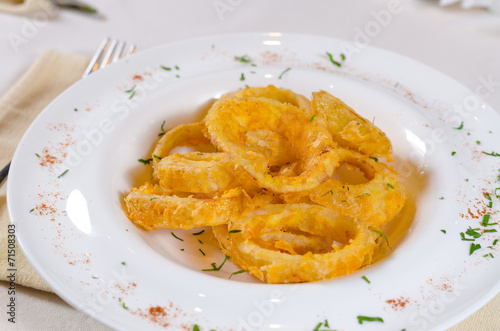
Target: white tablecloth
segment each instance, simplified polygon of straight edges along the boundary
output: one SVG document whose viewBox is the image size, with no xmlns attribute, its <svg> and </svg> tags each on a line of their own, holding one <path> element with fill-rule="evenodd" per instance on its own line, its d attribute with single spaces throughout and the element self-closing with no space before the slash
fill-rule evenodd
<svg viewBox="0 0 500 331">
<path fill-rule="evenodd" d="M 50 48 L 91 56 L 104 37 L 111 36 L 137 44 L 139 50 L 169 42 L 193 37 L 234 32 L 294 32 L 328 36 L 352 41 L 368 22 L 374 20 L 377 12 L 387 8 L 389 1 L 364 1 L 322 0 L 308 1 L 220 0 L 202 1 L 147 0 L 143 1 L 117 0 L 100 1 L 88 0 L 90 4 L 98 8 L 101 15 L 94 17 L 69 10 L 44 12 L 35 16 L 14 16 L 0 13 L 0 96 L 4 94 L 45 49 Z M 482 79 L 489 79 L 497 83 L 493 92 L 486 101 L 500 112 L 500 15 L 480 9 L 464 10 L 457 6 L 439 7 L 437 1 L 401 1 L 402 12 L 392 17 L 377 37 L 371 39 L 370 45 L 386 49 L 406 56 L 426 64 L 448 75 L 473 91 Z M 98 323 L 71 308 L 55 295 L 20 287 L 17 293 L 18 307 L 16 327 L 20 330 L 62 330 L 107 329 Z M 7 290 L 6 284 L 0 282 L 0 302 L 5 303 Z M 4 316 L 0 320 L 0 330 L 11 329 Z"/>
</svg>

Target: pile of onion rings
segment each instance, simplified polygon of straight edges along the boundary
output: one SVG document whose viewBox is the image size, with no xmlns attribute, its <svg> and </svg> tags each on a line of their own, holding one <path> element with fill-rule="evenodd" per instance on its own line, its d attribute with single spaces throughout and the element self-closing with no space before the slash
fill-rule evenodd
<svg viewBox="0 0 500 331">
<path fill-rule="evenodd" d="M 160 138 L 153 152 L 153 179 L 138 188 L 133 188 L 125 198 L 128 218 L 136 225 L 146 230 L 159 228 L 188 229 L 209 225 L 222 250 L 236 264 L 265 283 L 293 283 L 323 280 L 346 275 L 370 264 L 382 241 L 379 229 L 393 219 L 403 208 L 405 201 L 405 191 L 395 170 L 383 161 L 392 161 L 392 147 L 390 141 L 381 130 L 338 99 L 324 91 L 313 93 L 312 100 L 288 90 L 270 86 L 247 88 L 221 96 L 211 107 L 202 122 L 181 125 L 167 132 Z M 352 183 L 338 176 L 343 168 L 360 173 L 363 180 Z M 189 146 L 193 151 L 181 154 L 174 151 L 180 146 Z"/>
</svg>

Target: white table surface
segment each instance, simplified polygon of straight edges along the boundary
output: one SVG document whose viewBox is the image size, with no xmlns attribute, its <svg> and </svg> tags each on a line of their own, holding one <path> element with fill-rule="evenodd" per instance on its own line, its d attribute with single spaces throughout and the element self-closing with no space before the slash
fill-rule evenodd
<svg viewBox="0 0 500 331">
<path fill-rule="evenodd" d="M 386 9 L 389 1 L 341 0 L 288 1 L 240 0 L 197 0 L 190 1 L 156 0 L 135 1 L 129 0 L 110 0 L 106 1 L 88 0 L 87 2 L 99 9 L 102 17 L 94 17 L 69 10 L 53 12 L 52 17 L 47 23 L 39 22 L 39 27 L 29 30 L 28 26 L 34 22 L 31 16 L 17 16 L 0 13 L 0 95 L 4 95 L 10 87 L 27 69 L 44 50 L 50 48 L 91 56 L 103 38 L 109 36 L 137 44 L 139 50 L 169 42 L 193 37 L 236 32 L 290 32 L 323 35 L 352 41 L 358 29 L 363 29 L 368 21 L 372 21 L 371 11 Z M 489 79 L 497 83 L 493 92 L 486 100 L 496 110 L 500 112 L 500 15 L 482 9 L 464 10 L 457 6 L 440 8 L 437 1 L 428 0 L 412 1 L 402 0 L 402 13 L 393 16 L 391 21 L 378 36 L 372 39 L 370 45 L 396 52 L 426 64 L 446 74 L 473 91 L 480 83 L 481 79 Z M 10 329 L 29 330 L 67 330 L 108 329 L 71 308 L 55 295 L 19 287 L 16 297 L 19 303 L 18 322 L 15 328 L 6 323 L 6 318 L 0 318 L 0 330 Z M 9 38 L 13 33 L 25 38 L 22 44 L 13 45 Z M 231 10 L 222 13 L 214 8 L 221 3 L 230 6 Z M 0 298 L 5 297 L 7 291 L 4 283 L 0 282 Z"/>
</svg>

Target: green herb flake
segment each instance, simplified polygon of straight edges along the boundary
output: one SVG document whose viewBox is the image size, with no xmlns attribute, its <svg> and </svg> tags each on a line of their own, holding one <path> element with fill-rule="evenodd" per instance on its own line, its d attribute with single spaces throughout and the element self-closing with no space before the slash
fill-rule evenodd
<svg viewBox="0 0 500 331">
<path fill-rule="evenodd" d="M 154 159 L 150 158 L 148 159 L 138 159 L 138 162 L 140 162 L 144 164 L 145 165 L 151 164 L 149 163 Z"/>
<path fill-rule="evenodd" d="M 366 276 L 362 276 L 361 278 L 367 282 L 369 285 L 371 283 L 367 278 Z"/>
<path fill-rule="evenodd" d="M 327 52 L 326 53 L 326 54 L 328 57 L 331 63 L 339 67 L 341 67 L 342 66 L 340 62 L 338 62 L 333 59 L 333 55 L 331 53 Z"/>
<path fill-rule="evenodd" d="M 469 255 L 471 255 L 477 250 L 481 248 L 481 246 L 482 245 L 478 244 L 471 243 Z"/>
<path fill-rule="evenodd" d="M 326 320 L 323 322 L 318 323 L 314 329 L 312 330 L 315 331 L 333 331 L 335 330 L 331 330 L 329 325 L 328 320 L 324 319 Z M 321 327 L 328 328 L 326 329 L 321 329 Z"/>
<path fill-rule="evenodd" d="M 477 239 L 477 238 L 481 237 L 481 234 L 476 231 L 481 230 L 478 228 L 474 229 L 473 230 L 470 226 L 469 229 L 465 232 L 467 235 Z"/>
<path fill-rule="evenodd" d="M 129 309 L 125 304 L 123 301 L 122 307 L 127 310 L 129 310 Z"/>
<path fill-rule="evenodd" d="M 32 213 L 35 209 L 36 208 L 32 208 L 29 212 L 30 213 Z"/>
<path fill-rule="evenodd" d="M 200 249 L 198 250 L 203 254 L 201 255 L 206 256 L 206 254 L 202 251 L 204 250 Z"/>
<path fill-rule="evenodd" d="M 68 169 L 66 170 L 57 177 L 58 178 L 60 178 L 67 174 L 69 170 Z"/>
<path fill-rule="evenodd" d="M 136 85 L 135 85 L 130 89 L 125 91 L 125 93 L 133 93 L 131 92 L 135 91 Z"/>
<path fill-rule="evenodd" d="M 484 151 L 482 151 L 482 153 L 487 155 L 496 157 L 500 157 L 500 154 L 493 151 L 490 153 L 488 153 Z"/>
<path fill-rule="evenodd" d="M 153 197 L 152 199 L 151 197 L 149 201 L 152 201 L 157 199 L 157 197 Z"/>
<path fill-rule="evenodd" d="M 371 157 L 371 156 L 368 158 L 372 159 L 376 162 L 378 162 L 378 158 L 376 157 Z"/>
<path fill-rule="evenodd" d="M 240 81 L 244 81 L 245 79 L 244 73 L 241 73 L 240 80 Z"/>
<path fill-rule="evenodd" d="M 439 230 L 445 234 L 447 233 L 446 230 L 442 229 L 443 230 Z"/>
<path fill-rule="evenodd" d="M 130 94 L 129 99 L 131 99 L 135 96 L 136 92 L 137 91 L 134 91 Z"/>
<path fill-rule="evenodd" d="M 393 185 L 389 183 L 387 183 L 387 186 L 391 188 L 392 189 L 394 189 Z"/>
<path fill-rule="evenodd" d="M 330 190 L 329 191 L 319 197 L 327 196 L 325 195 L 329 194 L 332 194 L 333 196 L 333 192 L 334 191 Z"/>
<path fill-rule="evenodd" d="M 202 230 L 200 231 L 192 234 L 194 235 L 197 236 L 195 235 L 200 235 L 204 233 L 205 231 L 206 230 Z"/>
<path fill-rule="evenodd" d="M 346 57 L 344 53 L 341 53 L 340 56 L 342 61 L 345 61 Z"/>
<path fill-rule="evenodd" d="M 444 197 L 441 197 L 438 199 L 443 200 L 444 200 Z"/>
<path fill-rule="evenodd" d="M 41 156 L 37 153 L 34 154 L 39 158 Z"/>
<path fill-rule="evenodd" d="M 248 55 L 244 55 L 240 57 L 236 56 L 233 58 L 237 61 L 244 63 L 250 63 L 251 61 L 249 56 Z"/>
<path fill-rule="evenodd" d="M 278 79 L 279 79 L 281 80 L 284 74 L 291 70 L 291 67 L 286 68 L 279 76 Z"/>
<path fill-rule="evenodd" d="M 486 258 L 487 257 L 495 258 L 494 257 L 492 254 L 493 253 L 488 253 L 490 254 L 486 254 L 482 256 Z"/>
<path fill-rule="evenodd" d="M 77 112 L 79 110 L 76 108 L 74 108 L 74 111 Z"/>
<path fill-rule="evenodd" d="M 463 241 L 475 241 L 475 239 L 471 238 L 465 238 L 465 235 L 462 231 L 460 234 L 462 242 Z"/>
<path fill-rule="evenodd" d="M 232 273 L 231 274 L 229 277 L 229 279 L 233 278 L 231 277 L 238 274 L 244 273 L 247 271 L 243 269 L 236 271 Z"/>
<path fill-rule="evenodd" d="M 310 117 L 310 122 L 312 122 L 317 115 L 318 114 L 313 114 L 315 115 L 312 115 L 311 119 Z"/>
<path fill-rule="evenodd" d="M 498 243 L 498 239 L 495 239 L 492 244 L 492 246 L 494 246 Z"/>
<path fill-rule="evenodd" d="M 476 144 L 479 145 L 482 143 L 478 140 L 477 142 L 476 140 Z"/>
<path fill-rule="evenodd" d="M 171 67 L 161 66 L 162 69 L 167 71 L 171 71 L 173 69 L 169 68 Z"/>
<path fill-rule="evenodd" d="M 176 78 L 180 78 L 180 75 L 176 74 L 175 76 Z"/>
<path fill-rule="evenodd" d="M 174 68 L 177 70 L 180 70 L 179 66 L 177 65 L 176 64 Z"/>
<path fill-rule="evenodd" d="M 197 155 L 204 155 L 204 153 L 197 152 Z"/>
<path fill-rule="evenodd" d="M 165 122 L 164 120 L 161 126 L 161 131 L 158 135 L 159 137 L 163 136 L 166 132 L 164 129 L 164 126 Z"/>
<path fill-rule="evenodd" d="M 464 125 L 464 124 L 463 120 L 459 126 L 454 128 L 454 129 L 459 130 L 463 129 Z"/>
<path fill-rule="evenodd" d="M 378 317 L 359 316 L 358 316 L 357 315 L 358 322 L 359 324 L 363 324 L 365 322 L 384 322 L 382 318 Z"/>
<path fill-rule="evenodd" d="M 452 151 L 451 154 L 453 157 L 456 153 L 456 151 Z"/>
<path fill-rule="evenodd" d="M 121 262 L 122 265 L 126 265 L 126 262 Z"/>
<path fill-rule="evenodd" d="M 163 159 L 159 156 L 155 155 L 153 155 L 153 157 L 159 160 L 161 160 Z"/>
<path fill-rule="evenodd" d="M 227 240 L 230 240 L 231 234 L 236 233 L 238 233 L 242 231 L 243 230 L 232 230 L 228 231 L 228 236 Z"/>
<path fill-rule="evenodd" d="M 484 216 L 483 214 L 483 219 L 481 225 L 483 226 L 487 226 L 496 225 L 499 223 L 489 223 L 489 220 L 491 215 L 489 214 L 485 214 Z"/>
<path fill-rule="evenodd" d="M 372 229 L 370 230 L 377 233 L 384 238 L 387 243 L 387 246 L 390 246 L 389 242 L 387 238 L 384 233 L 379 230 L 375 229 Z"/>
<path fill-rule="evenodd" d="M 194 325 L 193 326 L 193 327 L 192 331 L 200 331 L 200 329 L 198 325 L 196 324 Z"/>
<path fill-rule="evenodd" d="M 172 232 L 171 231 L 172 236 L 177 239 L 181 241 L 185 241 L 184 240 L 178 237 Z"/>
<path fill-rule="evenodd" d="M 198 241 L 200 244 L 204 244 L 203 243 L 199 238 Z"/>
<path fill-rule="evenodd" d="M 362 194 L 355 197 L 355 198 L 359 198 L 366 195 L 370 195 L 370 194 L 366 192 Z"/>
<path fill-rule="evenodd" d="M 212 269 L 202 269 L 202 271 L 206 271 L 204 272 L 211 271 L 218 271 L 222 268 L 225 263 L 230 257 L 227 255 L 225 255 L 225 257 L 222 263 L 217 267 L 216 263 L 215 262 L 211 263 Z"/>
<path fill-rule="evenodd" d="M 485 232 L 483 233 L 494 233 L 498 231 L 495 229 L 488 229 L 483 231 Z"/>
</svg>

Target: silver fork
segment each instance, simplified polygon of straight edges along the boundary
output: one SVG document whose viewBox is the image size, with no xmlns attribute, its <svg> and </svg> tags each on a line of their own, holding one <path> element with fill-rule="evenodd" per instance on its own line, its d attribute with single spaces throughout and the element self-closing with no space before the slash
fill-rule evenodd
<svg viewBox="0 0 500 331">
<path fill-rule="evenodd" d="M 122 58 L 134 54 L 136 47 L 137 46 L 133 44 L 130 46 L 125 54 L 123 54 L 124 48 L 125 50 L 126 43 L 117 39 L 105 38 L 101 43 L 99 47 L 92 58 L 89 64 L 82 77 L 83 78 L 98 70 L 118 61 Z M 10 161 L 0 172 L 0 186 L 8 175 L 11 163 Z"/>
</svg>

